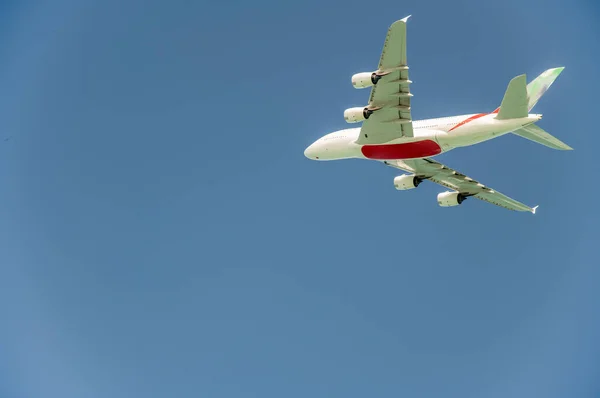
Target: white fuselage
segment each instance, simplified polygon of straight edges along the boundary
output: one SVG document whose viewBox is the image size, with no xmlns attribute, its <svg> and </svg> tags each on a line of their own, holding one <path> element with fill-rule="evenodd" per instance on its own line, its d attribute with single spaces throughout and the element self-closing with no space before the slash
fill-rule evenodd
<svg viewBox="0 0 600 398">
<path fill-rule="evenodd" d="M 456 148 L 473 145 L 503 135 L 540 120 L 542 116 L 538 114 L 529 114 L 526 118 L 498 120 L 495 112 L 487 114 L 475 114 L 414 121 L 413 125 L 414 137 L 402 137 L 379 145 L 361 145 L 356 143 L 360 132 L 360 127 L 341 130 L 325 135 L 306 148 L 304 155 L 310 159 L 317 160 L 331 160 L 355 158 L 386 160 L 409 159 L 431 157 Z"/>
</svg>

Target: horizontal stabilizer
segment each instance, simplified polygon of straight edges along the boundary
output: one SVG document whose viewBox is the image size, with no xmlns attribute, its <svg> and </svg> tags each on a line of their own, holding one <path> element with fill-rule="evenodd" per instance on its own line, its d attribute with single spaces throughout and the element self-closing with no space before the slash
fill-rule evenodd
<svg viewBox="0 0 600 398">
<path fill-rule="evenodd" d="M 564 143 L 548 133 L 538 126 L 534 124 L 530 124 L 515 131 L 513 133 L 517 135 L 532 141 L 554 149 L 561 150 L 572 150 L 573 148 Z"/>
<path fill-rule="evenodd" d="M 524 74 L 514 78 L 510 81 L 501 104 L 496 118 L 500 120 L 524 118 L 528 116 L 528 97 L 526 83 L 526 75 Z"/>
</svg>

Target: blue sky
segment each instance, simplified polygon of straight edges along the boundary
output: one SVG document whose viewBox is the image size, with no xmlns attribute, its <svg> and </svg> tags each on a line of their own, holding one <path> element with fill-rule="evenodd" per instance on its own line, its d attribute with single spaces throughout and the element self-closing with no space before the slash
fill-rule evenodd
<svg viewBox="0 0 600 398">
<path fill-rule="evenodd" d="M 241 2 L 34 0 L 0 2 L 0 132 L 12 140 L 0 143 L 0 321 L 0 397 L 330 397 L 597 397 L 600 392 L 600 335 L 598 243 L 597 129 L 599 6 L 592 1 L 365 1 Z M 554 151 L 511 135 L 439 156 L 440 161 L 530 205 L 540 204 L 538 214 L 515 213 L 473 200 L 457 208 L 439 208 L 434 197 L 443 189 L 427 182 L 414 191 L 396 192 L 391 184 L 396 171 L 367 161 L 312 162 L 303 157 L 304 148 L 323 134 L 346 127 L 342 110 L 367 102 L 368 90 L 353 90 L 350 75 L 375 68 L 390 23 L 409 14 L 408 47 L 415 119 L 491 111 L 499 104 L 509 79 L 524 72 L 531 78 L 550 67 L 567 67 L 534 110 L 545 115 L 539 125 L 576 149 L 571 152 Z"/>
</svg>

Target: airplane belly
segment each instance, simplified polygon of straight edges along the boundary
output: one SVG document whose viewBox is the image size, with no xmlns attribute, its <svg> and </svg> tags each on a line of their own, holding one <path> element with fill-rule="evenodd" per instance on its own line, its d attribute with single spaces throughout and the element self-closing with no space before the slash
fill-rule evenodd
<svg viewBox="0 0 600 398">
<path fill-rule="evenodd" d="M 388 160 L 394 160 L 411 159 L 428 157 L 437 155 L 441 153 L 442 149 L 438 143 L 432 138 L 416 141 L 400 143 L 395 143 L 372 145 L 365 145 L 361 147 L 361 152 L 367 159 Z"/>
</svg>

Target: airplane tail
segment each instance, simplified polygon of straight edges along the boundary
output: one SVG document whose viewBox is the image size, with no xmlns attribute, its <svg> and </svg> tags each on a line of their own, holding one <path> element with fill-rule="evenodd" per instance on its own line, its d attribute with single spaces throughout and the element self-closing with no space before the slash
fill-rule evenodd
<svg viewBox="0 0 600 398">
<path fill-rule="evenodd" d="M 559 67 L 546 70 L 526 86 L 526 75 L 521 75 L 514 78 L 509 83 L 500 107 L 496 109 L 493 113 L 497 113 L 496 119 L 506 119 L 527 117 L 529 113 L 564 69 L 564 67 Z M 563 150 L 573 150 L 571 147 L 551 135 L 535 124 L 531 124 L 514 131 L 514 134 L 537 143 L 554 149 Z"/>
<path fill-rule="evenodd" d="M 528 112 L 532 109 L 564 69 L 564 67 L 555 68 L 549 69 L 545 71 L 527 85 L 528 105 Z"/>
<path fill-rule="evenodd" d="M 511 108 L 519 108 L 517 114 L 523 114 L 523 104 L 526 100 L 522 97 L 526 94 L 527 113 L 531 111 L 536 104 L 562 72 L 565 67 L 559 67 L 546 70 L 524 87 L 525 83 L 526 75 L 521 75 L 512 79 L 506 91 L 503 101 L 507 105 L 505 111 L 507 111 Z M 499 113 L 502 107 L 502 105 L 491 113 Z M 511 114 L 509 112 L 504 114 Z"/>
</svg>

